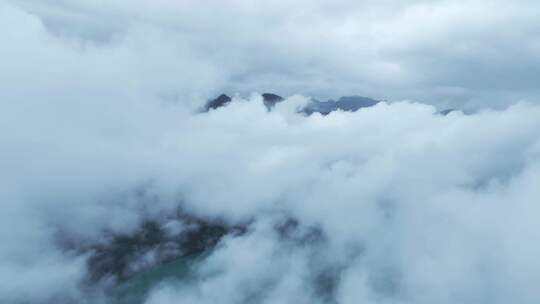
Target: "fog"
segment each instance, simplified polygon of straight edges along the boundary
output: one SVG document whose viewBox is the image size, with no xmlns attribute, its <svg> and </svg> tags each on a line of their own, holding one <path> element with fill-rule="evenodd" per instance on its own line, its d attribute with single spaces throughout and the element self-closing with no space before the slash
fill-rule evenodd
<svg viewBox="0 0 540 304">
<path fill-rule="evenodd" d="M 154 282 L 136 303 L 539 303 L 540 232 L 540 109 L 536 86 L 538 74 L 536 3 L 524 1 L 511 5 L 496 1 L 451 2 L 389 1 L 367 4 L 307 2 L 266 4 L 181 1 L 177 2 L 11 1 L 0 3 L 0 137 L 0 302 L 5 303 L 114 303 L 114 291 L 131 278 L 194 251 L 200 254 L 190 265 L 188 279 L 166 279 Z M 356 94 L 386 100 L 354 112 L 337 110 L 327 115 L 298 113 L 313 98 L 323 99 Z M 205 102 L 224 91 L 234 97 L 227 106 L 200 112 Z M 126 243 L 134 249 L 121 265 L 110 264 L 109 254 Z M 286 97 L 270 110 L 264 105 L 261 93 L 270 91 Z M 211 235 L 209 243 L 192 245 L 193 230 Z M 155 223 L 160 237 L 148 237 L 148 230 Z M 439 111 L 449 107 L 458 109 L 443 116 Z"/>
</svg>

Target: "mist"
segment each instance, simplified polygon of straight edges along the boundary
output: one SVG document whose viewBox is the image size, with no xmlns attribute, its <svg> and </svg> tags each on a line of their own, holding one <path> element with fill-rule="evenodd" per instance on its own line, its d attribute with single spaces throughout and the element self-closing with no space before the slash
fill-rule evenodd
<svg viewBox="0 0 540 304">
<path fill-rule="evenodd" d="M 272 4 L 175 1 L 98 3 L 82 1 L 9 1 L 0 3 L 0 200 L 0 303 L 395 303 L 539 303 L 540 256 L 540 104 L 536 86 L 538 75 L 536 4 L 525 0 L 512 5 L 498 1 L 448 2 L 397 1 L 357 4 L 341 0 L 334 4 L 300 1 L 289 7 L 282 0 Z M 369 96 L 381 102 L 354 111 L 336 110 L 325 114 L 301 112 L 310 102 L 351 95 Z M 200 111 L 208 101 L 223 92 L 233 97 L 225 106 Z M 265 91 L 282 95 L 285 99 L 270 107 L 263 101 Z"/>
</svg>

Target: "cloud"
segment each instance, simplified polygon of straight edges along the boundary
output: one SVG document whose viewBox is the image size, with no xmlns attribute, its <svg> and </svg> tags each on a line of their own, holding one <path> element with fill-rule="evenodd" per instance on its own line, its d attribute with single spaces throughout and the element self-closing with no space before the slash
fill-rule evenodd
<svg viewBox="0 0 540 304">
<path fill-rule="evenodd" d="M 503 1 L 385 1 L 354 3 L 347 1 L 336 1 L 330 4 L 320 1 L 297 1 L 293 4 L 282 1 L 255 5 L 242 1 L 201 3 L 197 1 L 163 1 L 148 3 L 141 1 L 118 1 L 101 5 L 91 1 L 38 1 L 19 0 L 12 3 L 30 12 L 43 23 L 46 30 L 58 39 L 95 47 L 98 51 L 113 49 L 117 59 L 104 70 L 111 72 L 116 65 L 121 72 L 135 76 L 140 72 L 146 72 L 153 76 L 143 82 L 150 84 L 153 79 L 171 95 L 184 93 L 190 86 L 182 87 L 182 83 L 200 81 L 197 92 L 209 91 L 213 94 L 227 91 L 247 93 L 260 90 L 273 91 L 288 95 L 300 93 L 323 98 L 357 94 L 392 100 L 412 99 L 441 105 L 477 108 L 506 106 L 520 100 L 537 101 L 538 49 L 537 42 L 536 1 L 507 2 Z M 121 52 L 126 47 L 128 54 Z"/>
<path fill-rule="evenodd" d="M 105 301 L 115 280 L 90 283 L 88 263 L 97 246 L 112 246 L 115 236 L 146 236 L 140 226 L 149 220 L 158 222 L 171 238 L 188 228 L 173 216 L 178 207 L 196 217 L 249 226 L 241 233 L 224 234 L 216 248 L 194 267 L 194 284 L 175 281 L 156 282 L 144 302 L 155 303 L 186 301 L 190 303 L 241 302 L 282 303 L 457 303 L 536 303 L 540 296 L 534 283 L 539 280 L 537 222 L 540 173 L 540 110 L 534 84 L 537 66 L 535 3 L 472 2 L 467 6 L 459 2 L 388 1 L 359 5 L 347 1 L 258 4 L 239 2 L 203 4 L 193 1 L 128 2 L 98 3 L 91 1 L 12 1 L 0 5 L 0 32 L 5 42 L 0 50 L 0 202 L 0 298 L 13 303 L 64 303 Z M 298 114 L 295 109 L 308 102 L 308 96 L 323 97 L 365 92 L 369 96 L 393 99 L 355 112 L 336 111 L 327 116 Z M 237 93 L 229 105 L 202 114 L 195 111 L 211 96 L 222 91 Z M 155 264 L 160 248 L 144 246 L 127 265 L 135 270 Z M 273 91 L 288 97 L 269 113 L 257 91 Z M 473 115 L 455 111 L 443 117 L 436 110 L 454 102 L 464 108 L 475 108 Z M 396 101 L 404 98 L 426 102 Z"/>
<path fill-rule="evenodd" d="M 180 292 L 182 284 L 156 290 L 149 303 L 183 298 L 193 302 L 215 301 L 236 302 L 252 294 L 243 281 L 262 283 L 254 293 L 261 302 L 287 302 L 291 299 L 306 303 L 318 300 L 312 270 L 321 265 L 311 254 L 318 254 L 340 274 L 333 296 L 340 303 L 353 303 L 361 299 L 375 303 L 395 302 L 408 303 L 500 302 L 514 298 L 523 303 L 532 303 L 537 296 L 527 278 L 538 273 L 533 259 L 539 247 L 529 241 L 535 237 L 524 231 L 536 231 L 535 215 L 538 177 L 538 107 L 522 103 L 500 112 L 489 111 L 467 116 L 459 113 L 443 116 L 435 115 L 433 107 L 411 103 L 382 104 L 353 113 L 337 112 L 325 117 L 315 116 L 293 120 L 279 112 L 264 114 L 260 104 L 243 101 L 212 112 L 205 116 L 196 116 L 198 135 L 215 132 L 220 144 L 213 149 L 204 146 L 196 155 L 204 158 L 192 164 L 206 163 L 211 168 L 203 184 L 197 178 L 189 186 L 192 196 L 187 200 L 210 213 L 222 213 L 243 216 L 271 217 L 271 210 L 284 210 L 305 224 L 321 227 L 329 241 L 321 247 L 289 247 L 274 234 L 266 235 L 269 224 L 264 222 L 250 235 L 225 241 L 204 267 L 215 264 L 223 269 L 214 276 L 202 281 L 197 288 Z M 264 261 L 271 261 L 272 271 L 283 262 L 282 254 L 286 255 L 285 262 L 293 261 L 294 265 L 280 270 L 277 280 Z M 302 284 L 287 291 L 281 290 L 280 284 L 291 279 Z M 186 152 L 191 142 L 200 145 L 204 137 L 181 142 Z M 256 115 L 256 108 L 260 110 L 256 125 L 249 122 Z M 524 294 L 515 292 L 523 288 L 531 291 Z M 237 242 L 242 246 L 231 253 Z M 241 122 L 237 117 L 250 117 Z M 192 171 L 201 174 L 201 168 Z"/>
</svg>

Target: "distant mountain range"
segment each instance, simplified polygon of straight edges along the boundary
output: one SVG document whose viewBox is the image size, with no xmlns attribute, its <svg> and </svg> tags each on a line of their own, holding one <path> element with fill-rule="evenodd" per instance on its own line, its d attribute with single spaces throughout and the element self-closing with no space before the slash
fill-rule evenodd
<svg viewBox="0 0 540 304">
<path fill-rule="evenodd" d="M 332 112 L 339 110 L 343 111 L 354 112 L 362 108 L 372 107 L 382 101 L 366 97 L 354 95 L 355 96 L 344 96 L 336 100 L 331 99 L 326 101 L 320 101 L 316 99 L 311 99 L 309 103 L 303 108 L 298 110 L 298 112 L 309 116 L 314 113 L 319 113 L 323 115 L 327 115 Z M 207 102 L 202 111 L 207 112 L 214 109 L 227 106 L 232 101 L 231 97 L 225 94 L 222 94 L 217 97 Z M 273 93 L 263 93 L 262 95 L 264 104 L 269 111 L 278 103 L 286 99 Z M 457 109 L 445 109 L 436 113 L 445 116 Z"/>
<path fill-rule="evenodd" d="M 358 96 L 345 96 L 335 100 L 321 101 L 313 99 L 303 108 L 298 111 L 303 114 L 310 115 L 314 113 L 319 113 L 325 115 L 337 110 L 350 111 L 354 112 L 362 108 L 374 106 L 381 101 L 366 97 Z M 207 102 L 203 110 L 206 112 L 213 109 L 227 106 L 232 101 L 231 97 L 225 94 L 222 94 L 217 97 Z M 264 104 L 270 111 L 276 104 L 286 99 L 276 94 L 270 93 L 263 93 L 262 95 Z"/>
<path fill-rule="evenodd" d="M 381 101 L 373 99 L 367 97 L 359 96 L 345 96 L 340 98 L 336 101 L 331 99 L 326 101 L 313 100 L 301 111 L 309 115 L 316 112 L 325 115 L 337 110 L 347 111 L 354 112 L 362 108 L 370 107 L 375 105 Z"/>
</svg>

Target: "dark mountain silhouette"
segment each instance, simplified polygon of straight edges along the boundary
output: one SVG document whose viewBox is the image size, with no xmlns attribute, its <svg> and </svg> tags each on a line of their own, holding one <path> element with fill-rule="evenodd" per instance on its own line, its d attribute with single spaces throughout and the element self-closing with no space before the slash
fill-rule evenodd
<svg viewBox="0 0 540 304">
<path fill-rule="evenodd" d="M 335 100 L 321 101 L 314 99 L 306 106 L 298 112 L 309 115 L 316 113 L 321 113 L 323 116 L 337 110 L 348 111 L 354 112 L 362 108 L 373 106 L 380 102 L 380 101 L 366 97 L 358 96 L 345 96 Z M 231 102 L 231 98 L 225 94 L 221 94 L 221 95 L 211 100 L 205 105 L 204 110 L 206 112 L 212 109 L 216 109 L 225 106 Z M 278 103 L 284 101 L 284 98 L 274 93 L 263 93 L 262 96 L 264 105 L 266 106 L 269 111 Z"/>
<path fill-rule="evenodd" d="M 205 106 L 203 112 L 207 112 L 212 109 L 216 109 L 225 106 L 233 100 L 227 94 L 222 94 L 217 97 L 207 102 Z M 284 98 L 278 95 L 271 93 L 263 93 L 262 95 L 264 104 L 270 111 L 275 105 L 275 104 L 284 100 Z"/>
<path fill-rule="evenodd" d="M 264 93 L 262 94 L 263 100 L 263 102 L 269 111 L 270 110 L 275 106 L 275 104 L 284 100 L 284 98 L 278 95 L 271 93 Z"/>
<path fill-rule="evenodd" d="M 222 107 L 229 103 L 232 100 L 228 95 L 222 94 L 216 98 L 209 101 L 208 102 L 205 106 L 204 110 L 207 111 L 208 111 L 211 109 L 216 109 L 220 107 Z"/>
</svg>

